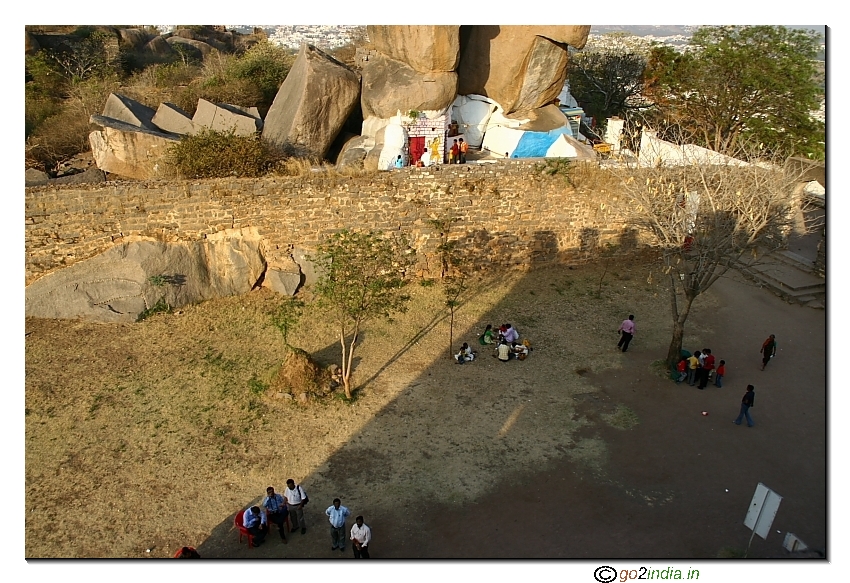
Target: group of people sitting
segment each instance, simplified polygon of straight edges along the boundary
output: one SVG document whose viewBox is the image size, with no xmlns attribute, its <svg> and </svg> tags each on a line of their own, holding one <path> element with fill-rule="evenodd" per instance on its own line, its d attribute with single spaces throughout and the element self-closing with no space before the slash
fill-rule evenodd
<svg viewBox="0 0 850 583">
<path fill-rule="evenodd" d="M 478 338 L 479 344 L 483 346 L 494 345 L 495 349 L 493 356 L 503 362 L 514 359 L 519 360 L 525 360 L 528 356 L 531 349 L 530 341 L 526 340 L 520 341 L 520 333 L 509 323 L 505 323 L 495 330 L 491 324 L 487 325 L 484 332 Z M 455 360 L 460 364 L 473 361 L 477 354 L 467 343 L 463 343 L 459 351 L 455 356 Z"/>
</svg>

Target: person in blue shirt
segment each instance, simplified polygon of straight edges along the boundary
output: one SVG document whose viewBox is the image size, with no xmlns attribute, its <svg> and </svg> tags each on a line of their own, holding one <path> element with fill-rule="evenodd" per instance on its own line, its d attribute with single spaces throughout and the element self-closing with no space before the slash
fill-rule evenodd
<svg viewBox="0 0 850 583">
<path fill-rule="evenodd" d="M 253 506 L 243 513 L 243 526 L 252 534 L 254 546 L 258 547 L 264 543 L 267 530 L 266 514 L 257 506 Z"/>
<path fill-rule="evenodd" d="M 398 155 L 398 156 L 394 163 L 395 168 L 403 168 L 404 164 L 403 160 L 401 155 Z"/>
<path fill-rule="evenodd" d="M 266 489 L 267 494 L 262 502 L 262 506 L 266 508 L 268 520 L 278 526 L 281 538 L 284 544 L 288 542 L 286 538 L 284 525 L 288 516 L 288 510 L 285 499 L 279 494 L 275 492 L 274 488 L 270 486 Z"/>
<path fill-rule="evenodd" d="M 331 527 L 332 547 L 332 551 L 339 548 L 341 552 L 345 550 L 345 542 L 346 538 L 345 527 L 346 518 L 351 515 L 347 507 L 342 506 L 339 498 L 335 498 L 331 506 L 326 509 L 326 515 L 328 516 Z"/>
</svg>

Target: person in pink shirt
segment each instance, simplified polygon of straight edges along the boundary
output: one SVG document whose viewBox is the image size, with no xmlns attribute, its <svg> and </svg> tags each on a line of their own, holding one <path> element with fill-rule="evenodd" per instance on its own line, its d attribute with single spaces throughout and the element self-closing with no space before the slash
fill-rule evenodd
<svg viewBox="0 0 850 583">
<path fill-rule="evenodd" d="M 622 348 L 622 352 L 626 352 L 631 341 L 635 333 L 634 315 L 629 315 L 628 319 L 623 321 L 618 330 L 622 334 L 617 346 Z"/>
</svg>

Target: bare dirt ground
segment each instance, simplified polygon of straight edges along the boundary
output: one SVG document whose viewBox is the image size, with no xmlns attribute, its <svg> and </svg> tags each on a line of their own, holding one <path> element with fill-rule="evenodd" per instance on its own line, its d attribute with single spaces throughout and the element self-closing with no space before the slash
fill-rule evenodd
<svg viewBox="0 0 850 583">
<path fill-rule="evenodd" d="M 352 404 L 335 397 L 305 406 L 268 398 L 266 388 L 279 366 L 283 342 L 266 315 L 278 298 L 266 291 L 204 303 L 129 326 L 28 320 L 26 354 L 26 557 L 166 557 L 185 544 L 196 546 L 204 557 L 349 558 L 331 550 L 324 511 L 336 495 L 374 529 L 373 557 L 709 557 L 745 547 L 749 532 L 741 523 L 756 483 L 762 481 L 785 497 L 774 528 L 793 531 L 811 546 L 826 546 L 825 397 L 825 313 L 787 304 L 765 291 L 725 280 L 697 301 L 685 340 L 690 350 L 708 346 L 729 365 L 725 386 L 701 391 L 662 379 L 653 363 L 664 356 L 669 338 L 669 307 L 663 280 L 650 266 L 630 265 L 552 268 L 480 282 L 458 313 L 454 342 L 473 341 L 486 323 L 512 322 L 535 347 L 527 361 L 502 364 L 483 351 L 475 362 L 459 367 L 448 358 L 448 325 L 440 288 L 414 285 L 410 312 L 369 327 L 355 356 L 359 393 Z M 285 546 L 273 534 L 266 546 L 248 550 L 231 526 L 235 511 L 258 501 L 268 484 L 280 489 L 291 476 L 310 494 L 307 535 L 294 534 Z M 332 326 L 310 308 L 289 341 L 329 364 L 339 355 Z M 755 428 L 732 426 L 745 384 L 756 385 Z M 617 325 L 629 313 L 637 314 L 638 334 L 628 354 L 615 350 Z M 767 334 L 777 334 L 780 355 L 761 373 L 758 348 Z M 752 556 L 774 556 L 782 539 L 753 542 Z M 511 545 L 495 542 L 511 530 Z"/>
</svg>

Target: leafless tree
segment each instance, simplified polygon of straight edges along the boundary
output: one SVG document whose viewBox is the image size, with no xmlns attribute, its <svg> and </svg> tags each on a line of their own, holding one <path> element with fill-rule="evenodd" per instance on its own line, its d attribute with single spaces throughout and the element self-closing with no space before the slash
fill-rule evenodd
<svg viewBox="0 0 850 583">
<path fill-rule="evenodd" d="M 659 249 L 664 272 L 669 278 L 673 332 L 666 360 L 672 365 L 679 361 L 686 321 L 694 301 L 730 269 L 741 263 L 751 266 L 768 253 L 784 246 L 794 213 L 795 190 L 800 178 L 783 165 L 764 161 L 747 163 L 735 159 L 715 160 L 711 164 L 686 157 L 674 166 L 658 164 L 652 167 L 622 167 L 615 170 L 622 178 L 624 211 L 630 223 L 649 234 L 655 246 Z"/>
</svg>

